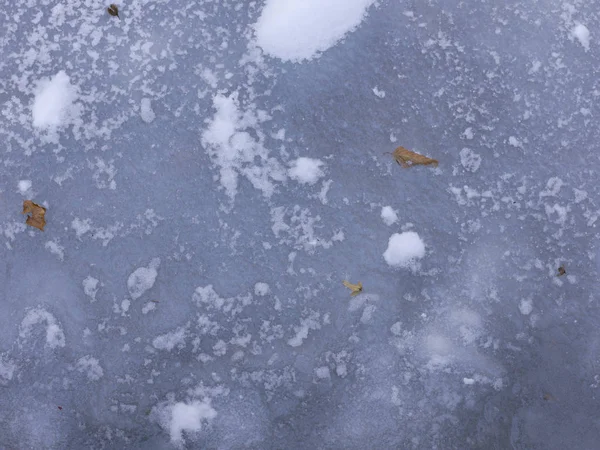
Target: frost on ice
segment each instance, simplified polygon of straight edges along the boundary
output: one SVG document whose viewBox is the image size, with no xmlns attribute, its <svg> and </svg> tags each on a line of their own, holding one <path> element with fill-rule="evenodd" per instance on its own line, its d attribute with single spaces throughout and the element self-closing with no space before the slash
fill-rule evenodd
<svg viewBox="0 0 600 450">
<path fill-rule="evenodd" d="M 160 264 L 160 258 L 154 258 L 150 263 L 148 267 L 141 267 L 135 270 L 128 278 L 127 285 L 129 293 L 132 299 L 135 300 L 143 295 L 147 291 L 153 287 L 158 274 L 157 270 Z"/>
<path fill-rule="evenodd" d="M 318 0 L 268 0 L 255 26 L 257 44 L 268 54 L 286 61 L 298 62 L 303 60 L 310 59 L 332 47 L 348 33 L 354 30 L 364 19 L 368 7 L 373 4 L 375 0 L 329 0 L 325 2 Z"/>
<path fill-rule="evenodd" d="M 423 258 L 425 254 L 425 247 L 424 243 L 416 232 L 410 231 L 406 232 L 393 234 L 389 239 L 388 246 L 383 256 L 388 265 L 395 267 L 400 267 L 404 268 L 410 266 L 413 261 Z"/>
<path fill-rule="evenodd" d="M 302 184 L 307 184 L 312 185 L 316 183 L 318 179 L 324 176 L 324 172 L 321 168 L 324 164 L 321 160 L 305 157 L 300 157 L 292 162 L 288 173 L 289 177 Z"/>
</svg>

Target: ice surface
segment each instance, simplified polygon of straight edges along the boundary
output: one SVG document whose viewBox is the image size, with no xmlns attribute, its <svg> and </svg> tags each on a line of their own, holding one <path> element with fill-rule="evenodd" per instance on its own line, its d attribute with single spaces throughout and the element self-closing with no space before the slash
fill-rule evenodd
<svg viewBox="0 0 600 450">
<path fill-rule="evenodd" d="M 597 449 L 600 433 L 597 417 L 600 382 L 598 293 L 600 200 L 597 126 L 600 58 L 594 37 L 600 19 L 596 2 L 494 2 L 290 1 L 140 1 L 119 3 L 121 21 L 95 1 L 15 2 L 2 18 L 0 88 L 0 448 L 69 449 L 494 449 Z M 400 145 L 439 160 L 439 167 L 402 168 L 387 154 Z M 47 207 L 45 232 L 26 225 L 21 210 L 25 198 Z M 361 293 L 352 297 L 343 280 L 364 285 Z"/>
</svg>

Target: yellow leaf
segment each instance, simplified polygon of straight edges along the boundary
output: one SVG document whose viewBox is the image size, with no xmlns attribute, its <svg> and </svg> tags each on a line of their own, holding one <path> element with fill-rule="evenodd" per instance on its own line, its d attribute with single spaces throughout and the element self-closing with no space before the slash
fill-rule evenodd
<svg viewBox="0 0 600 450">
<path fill-rule="evenodd" d="M 23 214 L 27 214 L 26 224 L 39 229 L 39 230 L 44 231 L 44 226 L 46 225 L 45 216 L 46 209 L 30 200 L 25 200 L 23 203 Z"/>
<path fill-rule="evenodd" d="M 362 292 L 363 287 L 361 282 L 356 283 L 358 284 L 353 284 L 345 280 L 343 282 L 344 286 L 351 290 L 351 296 L 355 296 Z"/>
<path fill-rule="evenodd" d="M 437 168 L 438 161 L 436 160 L 417 153 L 400 146 L 392 153 L 392 155 L 398 164 L 402 165 L 402 167 L 407 168 L 416 165 L 432 165 Z"/>
</svg>

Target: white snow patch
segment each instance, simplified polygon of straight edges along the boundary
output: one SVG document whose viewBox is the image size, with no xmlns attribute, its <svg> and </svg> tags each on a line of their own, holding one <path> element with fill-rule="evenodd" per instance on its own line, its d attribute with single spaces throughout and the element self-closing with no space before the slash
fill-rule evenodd
<svg viewBox="0 0 600 450">
<path fill-rule="evenodd" d="M 90 219 L 80 220 L 82 219 L 76 218 L 72 221 L 71 226 L 71 228 L 75 230 L 77 238 L 79 239 L 85 234 L 91 230 L 91 223 Z"/>
<path fill-rule="evenodd" d="M 579 23 L 573 27 L 571 31 L 571 35 L 579 41 L 579 42 L 584 48 L 587 52 L 589 50 L 590 42 L 590 32 L 588 28 L 584 25 Z"/>
<path fill-rule="evenodd" d="M 520 312 L 524 315 L 528 315 L 532 312 L 533 308 L 533 301 L 530 299 L 522 299 L 519 305 L 519 308 Z"/>
<path fill-rule="evenodd" d="M 5 358 L 1 353 L 0 356 L 0 382 L 2 381 L 6 382 L 12 380 L 14 373 L 17 368 L 16 364 L 12 361 Z"/>
<path fill-rule="evenodd" d="M 43 130 L 54 130 L 80 121 L 82 109 L 80 104 L 75 103 L 78 98 L 78 89 L 70 83 L 70 79 L 64 71 L 59 71 L 53 78 L 40 80 L 37 84 L 35 92 L 35 97 L 32 106 L 33 127 Z"/>
<path fill-rule="evenodd" d="M 482 160 L 481 156 L 468 148 L 464 148 L 459 152 L 461 163 L 465 170 L 472 172 L 476 172 L 479 168 Z"/>
<path fill-rule="evenodd" d="M 539 197 L 552 197 L 557 196 L 559 192 L 564 184 L 561 178 L 557 177 L 552 177 L 547 181 L 546 188 L 540 192 Z"/>
<path fill-rule="evenodd" d="M 60 245 L 55 241 L 47 241 L 45 244 L 45 248 L 51 252 L 53 254 L 57 256 L 60 261 L 64 261 L 64 247 Z"/>
<path fill-rule="evenodd" d="M 320 169 L 324 164 L 321 160 L 305 157 L 301 157 L 291 162 L 288 172 L 289 177 L 302 184 L 308 184 L 312 185 L 316 183 L 318 179 L 324 176 L 324 172 Z"/>
<path fill-rule="evenodd" d="M 327 366 L 323 366 L 315 369 L 315 375 L 320 379 L 326 379 L 330 378 L 330 371 L 328 367 Z"/>
<path fill-rule="evenodd" d="M 153 302 L 147 302 L 142 308 L 142 312 L 144 315 L 151 311 L 155 310 L 156 308 L 156 304 Z"/>
<path fill-rule="evenodd" d="M 46 327 L 46 345 L 51 348 L 61 347 L 65 347 L 65 335 L 53 315 L 47 311 L 41 308 L 34 308 L 29 310 L 20 325 L 19 335 L 22 339 L 26 339 L 31 336 L 34 325 L 41 323 L 45 323 Z"/>
<path fill-rule="evenodd" d="M 254 26 L 257 44 L 268 54 L 286 61 L 298 62 L 314 57 L 335 45 L 348 33 L 354 30 L 359 25 L 366 15 L 366 10 L 373 4 L 375 0 L 267 0 L 265 5 L 257 22 Z"/>
<path fill-rule="evenodd" d="M 21 195 L 25 195 L 28 194 L 32 186 L 32 181 L 30 180 L 20 180 L 18 183 L 18 189 Z"/>
<path fill-rule="evenodd" d="M 83 287 L 85 295 L 86 295 L 90 298 L 92 302 L 96 301 L 96 295 L 98 291 L 99 280 L 95 278 L 88 275 L 82 282 Z"/>
<path fill-rule="evenodd" d="M 252 109 L 244 112 L 240 111 L 238 92 L 234 93 L 227 97 L 219 94 L 212 99 L 216 112 L 213 118 L 207 121 L 208 125 L 202 136 L 202 144 L 207 149 L 213 163 L 219 167 L 219 181 L 232 201 L 237 193 L 238 178 L 239 174 L 245 175 L 255 188 L 260 190 L 266 197 L 270 197 L 274 192 L 275 188 L 273 181 L 284 181 L 286 177 L 285 168 L 274 158 L 269 156 L 269 151 L 263 146 L 264 134 L 257 129 L 259 124 L 270 118 L 266 112 Z M 249 133 L 249 129 L 257 130 L 258 140 Z M 250 106 L 255 109 L 255 104 Z"/>
<path fill-rule="evenodd" d="M 382 99 L 385 98 L 386 92 L 382 90 L 379 90 L 378 87 L 374 87 L 372 90 L 375 96 L 376 96 Z"/>
<path fill-rule="evenodd" d="M 141 107 L 140 112 L 142 120 L 147 123 L 151 123 L 156 117 L 151 105 L 151 100 L 148 98 L 143 98 L 141 101 Z"/>
<path fill-rule="evenodd" d="M 386 225 L 390 226 L 397 222 L 398 218 L 396 211 L 390 206 L 384 206 L 381 211 L 381 217 L 383 221 Z"/>
<path fill-rule="evenodd" d="M 170 434 L 171 442 L 177 445 L 184 445 L 183 432 L 192 433 L 201 431 L 202 426 L 202 422 L 214 419 L 218 414 L 211 406 L 209 401 L 201 401 L 195 400 L 188 403 L 184 402 L 179 402 L 159 408 L 158 412 L 160 425 Z"/>
<path fill-rule="evenodd" d="M 407 267 L 417 259 L 423 258 L 425 254 L 425 245 L 417 233 L 413 231 L 409 231 L 401 233 L 396 233 L 391 236 L 389 240 L 387 249 L 383 254 L 383 256 L 388 265 L 395 267 Z"/>
<path fill-rule="evenodd" d="M 160 258 L 153 258 L 148 267 L 142 267 L 135 270 L 129 277 L 127 283 L 129 293 L 132 299 L 135 300 L 143 295 L 147 291 L 152 288 L 156 280 L 158 274 L 157 269 L 160 264 Z"/>
<path fill-rule="evenodd" d="M 267 295 L 270 291 L 270 288 L 268 284 L 263 282 L 257 282 L 255 285 L 254 289 L 255 295 L 259 296 L 263 296 Z"/>
<path fill-rule="evenodd" d="M 76 364 L 76 368 L 79 372 L 84 373 L 87 375 L 88 380 L 92 381 L 96 381 L 100 379 L 104 374 L 103 370 L 99 363 L 98 359 L 97 359 L 88 355 L 79 359 Z"/>
<path fill-rule="evenodd" d="M 321 328 L 319 321 L 318 323 L 319 313 L 313 313 L 307 318 L 302 319 L 300 326 L 294 328 L 296 333 L 295 336 L 288 340 L 288 344 L 293 347 L 297 347 L 302 345 L 303 341 L 307 338 L 310 330 L 316 330 Z"/>
<path fill-rule="evenodd" d="M 521 148 L 522 146 L 520 140 L 513 136 L 510 136 L 508 139 L 508 144 L 516 148 Z"/>
<path fill-rule="evenodd" d="M 158 336 L 153 340 L 152 344 L 156 349 L 163 350 L 171 351 L 176 347 L 180 349 L 185 348 L 185 340 L 187 332 L 187 327 L 180 327 L 175 330 Z"/>
</svg>

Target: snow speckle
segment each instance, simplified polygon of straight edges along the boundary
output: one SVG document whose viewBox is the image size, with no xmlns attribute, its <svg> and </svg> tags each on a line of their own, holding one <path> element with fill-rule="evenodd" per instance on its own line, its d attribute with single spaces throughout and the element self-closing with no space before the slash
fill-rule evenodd
<svg viewBox="0 0 600 450">
<path fill-rule="evenodd" d="M 479 168 L 482 160 L 480 155 L 467 148 L 463 148 L 459 153 L 461 161 L 462 166 L 468 171 L 472 172 L 476 172 Z"/>
<path fill-rule="evenodd" d="M 151 105 L 151 100 L 148 98 L 143 98 L 141 101 L 141 108 L 140 112 L 142 120 L 147 123 L 151 123 L 156 117 Z"/>
<path fill-rule="evenodd" d="M 257 44 L 268 54 L 286 61 L 292 61 L 297 62 L 312 58 L 332 47 L 348 33 L 354 30 L 361 22 L 365 16 L 367 8 L 373 4 L 375 0 L 329 0 L 325 2 L 318 0 L 267 0 L 261 14 L 255 26 Z"/>
<path fill-rule="evenodd" d="M 94 358 L 88 355 L 79 359 L 76 364 L 76 367 L 79 372 L 86 374 L 89 381 L 96 381 L 100 379 L 104 374 L 103 370 L 99 363 L 98 359 Z"/>
<path fill-rule="evenodd" d="M 65 336 L 55 317 L 47 311 L 41 308 L 34 308 L 29 310 L 20 325 L 19 335 L 23 340 L 28 338 L 32 335 L 33 327 L 37 324 L 45 324 L 46 330 L 45 340 L 48 347 L 53 348 L 65 346 Z"/>
<path fill-rule="evenodd" d="M 76 218 L 71 222 L 71 227 L 76 233 L 77 238 L 79 239 L 84 235 L 91 230 L 91 226 L 90 222 L 92 222 L 88 219 L 82 220 L 78 218 Z"/>
<path fill-rule="evenodd" d="M 571 35 L 579 41 L 579 42 L 584 48 L 587 52 L 589 50 L 590 42 L 590 32 L 588 28 L 584 25 L 579 23 L 573 27 L 571 31 Z"/>
<path fill-rule="evenodd" d="M 467 127 L 462 134 L 466 139 L 470 140 L 474 138 L 474 133 L 471 127 Z"/>
<path fill-rule="evenodd" d="M 295 328 L 296 335 L 288 340 L 288 344 L 293 347 L 299 347 L 308 336 L 310 330 L 316 330 L 321 328 L 321 327 L 318 321 L 318 314 L 314 313 L 309 317 L 301 320 L 301 325 Z"/>
<path fill-rule="evenodd" d="M 386 225 L 390 226 L 397 222 L 398 218 L 396 211 L 390 206 L 384 206 L 381 211 L 381 217 L 383 221 Z"/>
<path fill-rule="evenodd" d="M 378 87 L 374 87 L 372 90 L 375 96 L 376 96 L 382 99 L 385 98 L 386 92 L 382 90 L 379 90 Z"/>
<path fill-rule="evenodd" d="M 422 258 L 425 254 L 425 245 L 417 233 L 413 231 L 408 231 L 401 233 L 395 233 L 390 237 L 387 249 L 383 254 L 383 256 L 388 265 L 395 267 L 408 267 L 414 260 Z"/>
<path fill-rule="evenodd" d="M 330 371 L 328 367 L 324 366 L 315 369 L 315 374 L 317 378 L 322 379 L 326 379 L 330 378 Z"/>
<path fill-rule="evenodd" d="M 324 176 L 324 172 L 321 168 L 324 164 L 321 160 L 304 157 L 300 157 L 292 162 L 288 174 L 290 177 L 300 183 L 314 185 L 318 180 L 318 179 Z"/>
<path fill-rule="evenodd" d="M 160 264 L 160 258 L 154 258 L 148 267 L 142 267 L 135 270 L 128 278 L 127 285 L 129 293 L 132 299 L 135 300 L 143 295 L 147 291 L 153 287 L 158 274 L 157 269 Z"/>
<path fill-rule="evenodd" d="M 81 110 L 81 104 L 75 103 L 78 98 L 78 89 L 70 83 L 70 79 L 64 71 L 60 71 L 52 79 L 44 79 L 38 82 L 32 107 L 32 117 L 34 127 L 43 130 L 54 130 L 76 122 L 80 120 Z"/>
<path fill-rule="evenodd" d="M 26 195 L 29 193 L 32 186 L 32 181 L 30 180 L 20 180 L 18 183 L 18 189 L 21 195 Z"/>
<path fill-rule="evenodd" d="M 202 426 L 202 422 L 214 419 L 218 413 L 213 409 L 208 401 L 199 401 L 195 400 L 188 403 L 184 402 L 178 402 L 159 409 L 159 422 L 164 429 L 169 432 L 170 436 L 171 442 L 178 445 L 184 444 L 183 432 L 192 433 L 201 431 Z"/>
<path fill-rule="evenodd" d="M 259 282 L 255 284 L 254 289 L 255 295 L 260 296 L 264 296 L 268 294 L 270 292 L 270 288 L 268 284 L 263 282 Z"/>
</svg>

